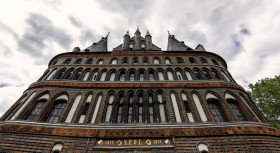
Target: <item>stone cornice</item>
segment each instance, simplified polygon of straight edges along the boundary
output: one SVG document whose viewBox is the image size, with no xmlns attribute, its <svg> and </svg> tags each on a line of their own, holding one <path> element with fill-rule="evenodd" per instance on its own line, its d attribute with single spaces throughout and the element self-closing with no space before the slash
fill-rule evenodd
<svg viewBox="0 0 280 153">
<path fill-rule="evenodd" d="M 244 91 L 244 89 L 240 86 L 239 85 L 227 82 L 205 82 L 194 82 L 166 81 L 162 82 L 158 81 L 148 82 L 132 82 L 134 83 L 128 82 L 111 82 L 107 81 L 103 82 L 82 82 L 64 81 L 58 80 L 60 81 L 50 81 L 36 82 L 30 85 L 28 89 L 44 87 L 62 87 L 83 88 L 151 88 L 149 87 L 156 88 L 206 88 L 210 88 L 208 87 L 215 88 L 231 88 L 240 90 Z"/>
</svg>

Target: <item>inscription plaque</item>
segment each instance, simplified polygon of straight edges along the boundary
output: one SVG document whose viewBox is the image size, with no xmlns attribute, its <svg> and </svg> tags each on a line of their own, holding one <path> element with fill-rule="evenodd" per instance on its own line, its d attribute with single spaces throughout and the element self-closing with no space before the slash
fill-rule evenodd
<svg viewBox="0 0 280 153">
<path fill-rule="evenodd" d="M 169 147 L 173 147 L 172 140 L 170 139 L 164 139 L 148 138 L 142 139 L 144 138 L 136 138 L 134 139 L 97 139 L 95 144 L 94 148 L 152 148 Z"/>
</svg>

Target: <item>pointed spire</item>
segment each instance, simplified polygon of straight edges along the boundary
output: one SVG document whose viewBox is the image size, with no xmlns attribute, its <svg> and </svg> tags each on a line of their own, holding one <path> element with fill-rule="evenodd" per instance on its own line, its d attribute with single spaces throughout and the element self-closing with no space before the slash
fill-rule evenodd
<svg viewBox="0 0 280 153">
<path fill-rule="evenodd" d="M 147 31 L 146 36 L 151 36 L 148 30 Z"/>
<path fill-rule="evenodd" d="M 125 35 L 126 36 L 130 36 L 129 33 L 129 29 Z"/>
<path fill-rule="evenodd" d="M 107 39 L 110 33 L 109 31 L 106 37 Z"/>
<path fill-rule="evenodd" d="M 94 43 L 90 46 L 83 50 L 81 51 L 86 52 L 84 51 L 91 52 L 106 52 L 108 51 L 107 44 L 107 39 L 109 35 L 110 32 L 109 32 L 106 37 L 101 37 L 103 38 L 99 41 L 95 43 Z"/>
<path fill-rule="evenodd" d="M 181 51 L 194 50 L 190 48 L 191 47 L 186 46 L 184 42 L 182 40 L 181 42 L 176 39 L 174 35 L 170 35 L 169 30 L 168 32 L 169 36 L 168 38 L 168 42 L 167 51 Z"/>
<path fill-rule="evenodd" d="M 139 26 L 137 26 L 137 31 L 136 29 L 135 35 L 137 33 L 141 34 L 140 29 L 139 31 Z"/>
</svg>

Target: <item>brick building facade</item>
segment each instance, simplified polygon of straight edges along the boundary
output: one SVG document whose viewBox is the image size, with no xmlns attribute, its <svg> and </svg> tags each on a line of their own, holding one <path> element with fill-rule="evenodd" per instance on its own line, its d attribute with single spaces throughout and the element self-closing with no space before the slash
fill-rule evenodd
<svg viewBox="0 0 280 153">
<path fill-rule="evenodd" d="M 138 28 L 131 38 L 128 31 L 123 38 L 123 43 L 109 52 L 107 48 L 107 36 L 83 50 L 77 47 L 71 52 L 63 53 L 56 56 L 50 61 L 48 68 L 39 80 L 33 83 L 2 117 L 0 122 L 1 152 L 261 152 L 280 152 L 280 130 L 272 126 L 252 101 L 241 86 L 236 83 L 227 69 L 227 65 L 224 59 L 216 54 L 205 50 L 203 46 L 199 45 L 194 49 L 177 40 L 174 36 L 169 34 L 167 51 L 163 51 L 152 43 L 152 37 L 148 31 L 143 38 Z"/>
</svg>

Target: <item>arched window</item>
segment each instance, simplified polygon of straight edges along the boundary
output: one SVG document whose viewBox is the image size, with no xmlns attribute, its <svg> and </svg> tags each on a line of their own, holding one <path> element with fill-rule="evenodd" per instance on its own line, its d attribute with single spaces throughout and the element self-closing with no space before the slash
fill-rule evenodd
<svg viewBox="0 0 280 153">
<path fill-rule="evenodd" d="M 113 106 L 114 99 L 114 95 L 112 93 L 109 97 L 109 99 L 106 113 L 105 122 L 110 122 L 111 115 Z"/>
<path fill-rule="evenodd" d="M 133 123 L 132 117 L 133 113 L 133 108 L 132 110 L 133 105 L 132 105 L 134 100 L 133 99 L 133 94 L 130 94 L 129 97 L 129 104 L 128 117 L 128 123 Z"/>
<path fill-rule="evenodd" d="M 97 64 L 102 65 L 104 63 L 103 59 L 99 59 L 97 62 Z"/>
<path fill-rule="evenodd" d="M 201 63 L 205 64 L 203 63 L 208 63 L 208 62 L 204 57 L 200 57 L 200 58 Z"/>
<path fill-rule="evenodd" d="M 233 99 L 229 99 L 225 100 L 227 101 L 229 105 L 231 110 L 232 110 L 234 114 L 238 119 L 240 121 L 246 121 L 246 119 L 244 115 L 238 106 L 237 101 Z"/>
<path fill-rule="evenodd" d="M 73 80 L 78 80 L 80 77 L 82 73 L 82 69 L 78 69 L 75 74 L 73 78 Z"/>
<path fill-rule="evenodd" d="M 182 75 L 180 71 L 176 71 L 176 73 L 178 80 L 183 80 L 183 79 Z"/>
<path fill-rule="evenodd" d="M 165 64 L 171 64 L 170 59 L 171 58 L 166 57 L 165 60 Z"/>
<path fill-rule="evenodd" d="M 178 64 L 183 64 L 184 62 L 183 58 L 179 57 L 176 57 L 176 60 Z"/>
<path fill-rule="evenodd" d="M 55 77 L 54 79 L 62 79 L 62 78 L 66 71 L 66 68 L 62 68 L 64 69 L 61 69 Z"/>
<path fill-rule="evenodd" d="M 153 64 L 154 63 L 155 64 L 159 64 L 160 63 L 158 58 L 154 58 Z"/>
<path fill-rule="evenodd" d="M 159 103 L 159 108 L 160 114 L 161 122 L 166 122 L 165 109 L 165 104 L 163 102 L 163 97 L 161 93 L 160 93 L 157 95 L 158 99 L 158 100 L 160 104 Z"/>
<path fill-rule="evenodd" d="M 229 82 L 231 82 L 227 75 L 222 71 L 221 72 L 222 74 L 225 79 Z"/>
<path fill-rule="evenodd" d="M 70 79 L 74 71 L 74 68 L 72 68 L 68 70 L 63 78 L 64 79 Z"/>
<path fill-rule="evenodd" d="M 122 121 L 123 112 L 123 108 L 124 96 L 122 95 L 120 95 L 119 102 L 119 104 L 117 116 L 117 123 L 121 123 Z"/>
<path fill-rule="evenodd" d="M 212 79 L 211 75 L 209 73 L 207 70 L 203 70 L 203 72 L 205 76 L 208 80 Z"/>
<path fill-rule="evenodd" d="M 211 72 L 215 79 L 221 80 L 221 78 L 217 71 L 213 69 L 212 68 Z"/>
<path fill-rule="evenodd" d="M 153 71 L 150 71 L 149 74 L 149 79 L 150 81 L 154 81 L 154 75 Z"/>
<path fill-rule="evenodd" d="M 84 106 L 83 108 L 82 106 L 81 115 L 79 121 L 79 123 L 84 123 L 85 118 L 87 113 L 89 109 L 89 106 L 92 100 L 93 95 L 91 94 L 87 96 L 86 102 Z"/>
<path fill-rule="evenodd" d="M 78 58 L 74 63 L 75 64 L 80 64 L 82 62 L 82 58 Z"/>
<path fill-rule="evenodd" d="M 144 81 L 144 74 L 145 73 L 141 72 L 140 71 L 139 78 L 140 81 Z"/>
<path fill-rule="evenodd" d="M 81 100 L 81 97 L 83 96 L 79 95 L 75 98 L 73 105 L 72 105 L 70 110 L 65 121 L 65 123 L 70 123 L 72 120 L 79 104 Z"/>
<path fill-rule="evenodd" d="M 214 64 L 219 66 L 219 63 L 214 59 L 212 59 L 212 61 Z"/>
<path fill-rule="evenodd" d="M 100 81 L 105 81 L 106 76 L 107 72 L 105 71 L 103 72 L 102 73 L 100 79 Z"/>
<path fill-rule="evenodd" d="M 207 102 L 208 105 L 210 110 L 211 110 L 212 114 L 217 122 L 226 122 L 227 120 L 222 110 L 221 109 L 220 104 L 219 106 L 219 101 L 216 99 L 208 99 Z"/>
<path fill-rule="evenodd" d="M 96 119 L 100 104 L 101 103 L 102 95 L 99 95 L 97 100 L 96 104 L 92 118 L 91 123 L 94 124 Z"/>
<path fill-rule="evenodd" d="M 132 62 L 134 64 L 138 64 L 138 58 L 137 57 L 133 57 Z"/>
<path fill-rule="evenodd" d="M 194 122 L 194 120 L 193 116 L 191 112 L 191 110 L 188 103 L 187 98 L 185 93 L 182 93 L 182 96 L 181 94 L 182 98 L 185 108 L 189 121 L 190 122 Z"/>
<path fill-rule="evenodd" d="M 203 78 L 201 74 L 198 70 L 194 70 L 194 73 L 196 77 L 198 80 L 202 80 Z"/>
<path fill-rule="evenodd" d="M 37 80 L 40 81 L 44 80 L 47 75 L 49 72 L 49 70 L 48 69 L 45 73 L 44 71 L 44 74 Z"/>
<path fill-rule="evenodd" d="M 148 95 L 149 109 L 149 119 L 150 123 L 154 123 L 154 118 L 153 103 L 153 96 L 151 93 Z"/>
<path fill-rule="evenodd" d="M 176 97 L 174 93 L 171 93 L 171 101 L 173 106 L 173 110 L 175 115 L 176 122 L 181 122 L 181 117 L 179 111 L 177 102 Z"/>
<path fill-rule="evenodd" d="M 111 62 L 111 64 L 114 64 L 112 65 L 117 64 L 117 59 L 113 59 Z"/>
<path fill-rule="evenodd" d="M 121 72 L 120 77 L 119 81 L 120 80 L 121 81 L 125 81 L 125 73 L 123 72 Z"/>
<path fill-rule="evenodd" d="M 112 72 L 110 76 L 109 82 L 110 81 L 114 81 L 115 79 L 116 73 L 114 72 Z"/>
<path fill-rule="evenodd" d="M 189 71 L 186 71 L 185 73 L 187 77 L 187 80 L 193 80 L 193 79 Z"/>
<path fill-rule="evenodd" d="M 202 143 L 198 144 L 197 148 L 198 146 L 199 153 L 208 153 L 209 151 L 207 145 L 203 143 Z"/>
<path fill-rule="evenodd" d="M 144 57 L 143 60 L 143 64 L 148 64 L 149 62 L 148 57 Z"/>
<path fill-rule="evenodd" d="M 48 80 L 52 79 L 53 75 L 57 72 L 57 68 L 56 68 L 52 70 L 48 76 L 45 77 L 47 77 L 46 80 Z"/>
<path fill-rule="evenodd" d="M 199 114 L 200 118 L 202 122 L 207 122 L 207 118 L 203 109 L 201 105 L 200 100 L 197 95 L 198 94 L 193 94 L 192 97 L 194 101 Z"/>
<path fill-rule="evenodd" d="M 161 82 L 162 80 L 163 82 L 164 78 L 163 72 L 159 71 L 158 73 L 158 77 Z"/>
<path fill-rule="evenodd" d="M 58 100 L 54 102 L 56 103 L 55 104 L 46 122 L 51 123 L 56 123 L 60 117 L 62 113 L 62 111 L 63 111 L 65 107 L 67 102 L 64 100 Z"/>
<path fill-rule="evenodd" d="M 55 144 L 52 149 L 52 153 L 61 153 L 62 152 L 63 144 L 61 143 L 55 143 Z"/>
<path fill-rule="evenodd" d="M 98 72 L 94 72 L 92 79 L 92 81 L 96 81 L 97 79 Z"/>
<path fill-rule="evenodd" d="M 172 72 L 168 70 L 167 72 L 168 80 L 174 80 Z"/>
<path fill-rule="evenodd" d="M 92 64 L 93 60 L 92 58 L 88 58 L 86 62 L 86 64 Z"/>
<path fill-rule="evenodd" d="M 122 64 L 128 64 L 128 58 L 126 57 L 125 56 L 122 60 Z"/>
<path fill-rule="evenodd" d="M 138 121 L 139 123 L 143 123 L 143 94 L 139 94 L 138 97 Z"/>
<path fill-rule="evenodd" d="M 71 58 L 67 58 L 63 63 L 64 64 L 70 64 L 71 62 Z"/>
<path fill-rule="evenodd" d="M 192 65 L 193 64 L 197 63 L 195 59 L 191 57 L 189 57 L 189 61 Z"/>
<path fill-rule="evenodd" d="M 85 71 L 84 73 L 85 73 L 83 77 L 83 81 L 87 81 L 90 74 L 90 69 L 86 70 Z"/>
<path fill-rule="evenodd" d="M 135 75 L 136 74 L 132 73 L 130 75 L 130 81 L 134 81 L 135 79 Z"/>
<path fill-rule="evenodd" d="M 46 99 L 41 99 L 43 100 L 38 100 L 37 104 L 36 105 L 29 115 L 28 116 L 26 120 L 31 121 L 35 120 L 35 119 L 40 112 L 44 105 L 47 101 Z"/>
</svg>

